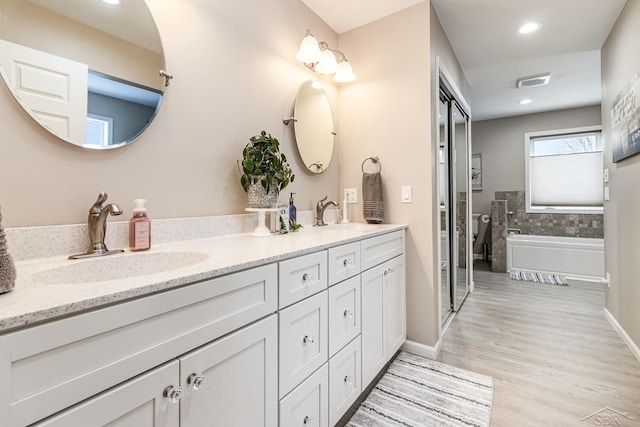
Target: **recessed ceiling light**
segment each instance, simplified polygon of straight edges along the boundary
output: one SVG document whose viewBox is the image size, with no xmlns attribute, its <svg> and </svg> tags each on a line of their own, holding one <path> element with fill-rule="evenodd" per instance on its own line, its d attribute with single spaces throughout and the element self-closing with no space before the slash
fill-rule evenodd
<svg viewBox="0 0 640 427">
<path fill-rule="evenodd" d="M 542 27 L 542 22 L 538 21 L 533 21 L 535 22 L 528 22 L 519 27 L 518 32 L 522 34 L 526 34 L 534 32 L 538 30 Z"/>
<path fill-rule="evenodd" d="M 518 102 L 520 105 L 524 105 L 529 104 L 533 102 L 531 99 L 526 98 L 524 99 L 523 99 Z"/>
<path fill-rule="evenodd" d="M 101 0 L 105 3 L 113 5 L 117 5 L 120 4 L 120 0 Z"/>
</svg>

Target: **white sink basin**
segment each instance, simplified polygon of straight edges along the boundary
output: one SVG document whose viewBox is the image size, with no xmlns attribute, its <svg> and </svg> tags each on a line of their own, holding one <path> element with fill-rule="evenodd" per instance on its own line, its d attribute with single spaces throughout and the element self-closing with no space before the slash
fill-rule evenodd
<svg viewBox="0 0 640 427">
<path fill-rule="evenodd" d="M 209 258 L 207 254 L 196 252 L 181 252 L 158 252 L 130 253 L 78 260 L 70 260 L 68 264 L 37 273 L 32 276 L 33 282 L 51 284 L 69 284 L 92 283 L 145 276 L 182 268 L 197 264 Z"/>
</svg>

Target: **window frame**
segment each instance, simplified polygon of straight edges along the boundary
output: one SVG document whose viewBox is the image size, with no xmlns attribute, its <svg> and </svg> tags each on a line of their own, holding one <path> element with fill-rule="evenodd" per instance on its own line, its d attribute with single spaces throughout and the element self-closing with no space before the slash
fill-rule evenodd
<svg viewBox="0 0 640 427">
<path fill-rule="evenodd" d="M 568 135 L 573 135 L 583 133 L 590 133 L 599 132 L 602 144 L 602 125 L 595 125 L 573 128 L 531 132 L 525 132 L 524 139 L 525 185 L 525 197 L 526 201 L 525 205 L 526 213 L 542 213 L 551 214 L 555 213 L 570 214 L 603 214 L 604 210 L 604 197 L 602 206 L 532 206 L 531 200 L 530 163 L 531 157 L 531 141 L 537 138 Z M 604 146 L 602 152 L 604 156 Z"/>
</svg>

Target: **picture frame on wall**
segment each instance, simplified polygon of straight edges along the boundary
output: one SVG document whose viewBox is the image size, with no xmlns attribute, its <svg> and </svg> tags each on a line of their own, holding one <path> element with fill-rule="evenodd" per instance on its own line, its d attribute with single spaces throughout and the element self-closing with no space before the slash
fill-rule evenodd
<svg viewBox="0 0 640 427">
<path fill-rule="evenodd" d="M 471 172 L 472 190 L 475 191 L 479 191 L 483 189 L 483 182 L 482 159 L 482 154 L 472 154 L 471 168 Z"/>
</svg>

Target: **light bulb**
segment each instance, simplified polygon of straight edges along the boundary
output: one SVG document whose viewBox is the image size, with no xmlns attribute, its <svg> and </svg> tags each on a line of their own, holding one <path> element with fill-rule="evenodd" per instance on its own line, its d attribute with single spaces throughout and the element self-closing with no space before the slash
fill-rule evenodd
<svg viewBox="0 0 640 427">
<path fill-rule="evenodd" d="M 301 62 L 309 64 L 318 62 L 321 55 L 321 52 L 316 38 L 307 29 L 307 33 L 301 42 L 299 50 L 296 55 L 296 59 Z"/>
<path fill-rule="evenodd" d="M 356 76 L 353 72 L 352 67 L 348 61 L 345 59 L 339 63 L 338 62 L 337 70 L 333 80 L 337 82 L 350 82 L 355 80 Z"/>
<path fill-rule="evenodd" d="M 338 66 L 335 55 L 331 50 L 327 48 L 321 51 L 321 55 L 319 60 L 315 66 L 315 71 L 320 74 L 332 74 L 336 72 Z"/>
</svg>

